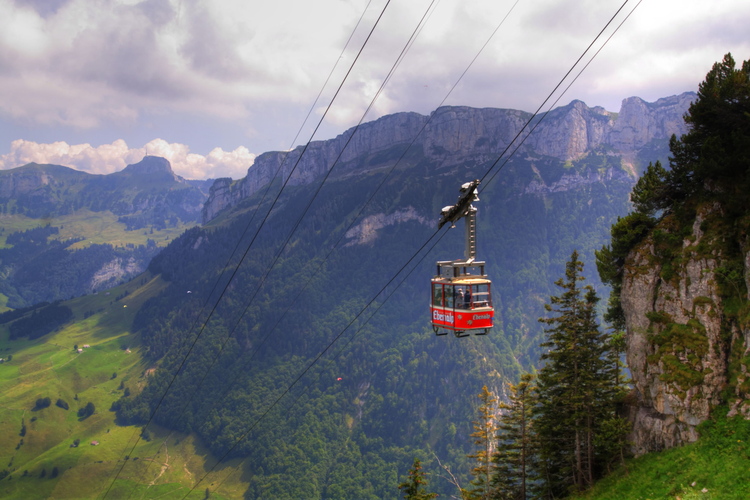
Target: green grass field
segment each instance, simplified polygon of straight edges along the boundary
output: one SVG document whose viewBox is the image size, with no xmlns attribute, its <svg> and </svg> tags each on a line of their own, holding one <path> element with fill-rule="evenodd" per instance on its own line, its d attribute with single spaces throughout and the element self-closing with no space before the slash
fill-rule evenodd
<svg viewBox="0 0 750 500">
<path fill-rule="evenodd" d="M 140 427 L 115 425 L 115 413 L 109 411 L 112 403 L 121 397 L 126 386 L 134 394 L 143 387 L 149 366 L 142 356 L 139 339 L 130 330 L 134 314 L 142 303 L 168 285 L 159 278 L 145 274 L 128 283 L 99 294 L 77 298 L 66 303 L 74 312 L 76 320 L 59 330 L 34 341 L 20 340 L 8 341 L 7 325 L 0 326 L 0 357 L 13 359 L 0 365 L 0 470 L 11 473 L 0 481 L 0 499 L 68 498 L 97 498 L 112 486 L 106 498 L 182 498 L 215 462 L 206 448 L 193 436 L 170 432 L 155 425 L 149 427 L 151 441 L 142 440 L 131 450 L 140 433 Z M 236 461 L 222 464 L 209 474 L 188 498 L 204 499 L 206 487 L 211 487 L 211 498 L 240 498 L 248 485 L 242 483 L 241 464 Z M 82 420 L 78 418 L 77 411 L 90 401 L 97 408 L 94 414 Z M 49 397 L 52 405 L 34 411 L 36 399 Z M 55 404 L 59 398 L 69 404 L 68 411 Z M 84 320 L 85 311 L 99 311 Z M 117 481 L 112 484 L 115 474 L 122 467 Z M 51 478 L 53 468 L 57 468 L 57 477 Z M 84 350 L 80 353 L 73 349 L 75 345 Z M 127 290 L 128 296 L 116 301 Z M 79 446 L 70 447 L 77 438 Z M 212 488 L 220 483 L 219 492 Z"/>
<path fill-rule="evenodd" d="M 172 240 L 179 236 L 187 229 L 196 225 L 196 223 L 182 224 L 162 230 L 151 230 L 150 228 L 127 231 L 125 224 L 118 222 L 118 216 L 109 211 L 99 212 L 93 212 L 87 209 L 81 209 L 71 214 L 50 219 L 35 219 L 20 215 L 0 215 L 0 228 L 4 229 L 0 234 L 0 248 L 5 248 L 7 236 L 18 231 L 22 231 L 50 224 L 60 228 L 60 232 L 54 238 L 64 240 L 75 238 L 86 238 L 69 248 L 73 249 L 80 248 L 93 244 L 110 244 L 114 246 L 124 246 L 128 244 L 145 245 L 148 239 L 154 240 L 158 246 L 165 246 Z"/>
</svg>

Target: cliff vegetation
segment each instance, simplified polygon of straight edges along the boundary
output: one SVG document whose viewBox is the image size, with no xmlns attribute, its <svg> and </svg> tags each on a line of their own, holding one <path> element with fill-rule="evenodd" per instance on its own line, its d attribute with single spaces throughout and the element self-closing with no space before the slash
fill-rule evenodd
<svg viewBox="0 0 750 500">
<path fill-rule="evenodd" d="M 750 364 L 750 213 L 746 205 L 750 184 L 750 60 L 738 67 L 729 53 L 709 71 L 685 117 L 690 130 L 679 139 L 674 135 L 670 142 L 671 155 L 667 169 L 659 162 L 650 164 L 631 192 L 634 211 L 612 226 L 612 242 L 596 253 L 601 279 L 613 287 L 606 319 L 627 332 L 627 357 L 634 381 L 633 429 L 632 438 L 637 454 L 663 449 L 698 440 L 698 425 L 712 417 L 717 406 L 727 405 L 730 416 L 740 414 L 750 419 L 750 378 L 747 371 Z"/>
</svg>

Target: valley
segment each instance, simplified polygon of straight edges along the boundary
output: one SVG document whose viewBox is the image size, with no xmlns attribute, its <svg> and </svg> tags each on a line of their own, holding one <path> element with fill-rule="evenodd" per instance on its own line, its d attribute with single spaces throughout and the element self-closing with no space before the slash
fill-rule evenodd
<svg viewBox="0 0 750 500">
<path fill-rule="evenodd" d="M 45 237 L 56 242 L 82 223 L 94 247 L 97 237 L 135 246 L 141 237 L 155 251 L 148 264 L 125 283 L 59 303 L 74 317 L 38 340 L 11 337 L 11 324 L 0 326 L 0 340 L 12 358 L 0 366 L 0 378 L 10 385 L 2 397 L 0 459 L 8 464 L 2 486 L 10 499 L 34 493 L 55 498 L 348 498 L 397 498 L 397 486 L 416 457 L 425 465 L 432 490 L 449 497 L 470 484 L 472 423 L 483 386 L 501 398 L 508 398 L 508 384 L 538 369 L 545 333 L 539 321 L 573 250 L 580 254 L 585 278 L 605 298 L 609 291 L 596 274 L 596 251 L 610 242 L 610 228 L 631 210 L 630 190 L 651 161 L 668 161 L 670 135 L 687 130 L 680 120 L 695 95 L 687 93 L 646 104 L 636 98 L 625 100 L 619 115 L 575 101 L 550 113 L 526 145 L 481 186 L 478 220 L 478 252 L 492 280 L 496 325 L 488 336 L 435 337 L 428 320 L 429 282 L 435 262 L 463 255 L 462 231 L 446 229 L 434 247 L 423 244 L 435 235 L 440 208 L 454 202 L 457 186 L 492 169 L 525 114 L 513 111 L 452 107 L 437 109 L 429 118 L 410 113 L 386 116 L 357 131 L 355 147 L 334 164 L 338 149 L 354 131 L 314 144 L 297 171 L 289 169 L 300 150 L 260 155 L 244 180 L 216 180 L 201 211 L 202 225 L 129 226 L 143 216 L 128 216 L 112 234 L 113 212 L 90 210 L 57 217 Z M 12 249 L 22 234 L 34 242 L 36 233 L 20 233 L 22 221 L 14 218 L 17 236 L 4 241 Z M 418 142 L 408 139 L 432 118 Z M 275 168 L 290 180 L 283 192 Z M 633 133 L 636 124 L 646 125 L 647 133 Z M 444 478 L 444 464 L 452 471 L 452 481 Z"/>
</svg>

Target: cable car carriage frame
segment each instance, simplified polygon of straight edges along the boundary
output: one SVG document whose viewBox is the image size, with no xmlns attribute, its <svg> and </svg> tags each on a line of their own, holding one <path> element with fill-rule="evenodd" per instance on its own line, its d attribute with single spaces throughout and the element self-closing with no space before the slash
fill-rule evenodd
<svg viewBox="0 0 750 500">
<path fill-rule="evenodd" d="M 436 335 L 447 335 L 450 331 L 458 337 L 463 337 L 471 334 L 486 335 L 493 328 L 494 312 L 491 293 L 491 281 L 485 273 L 485 261 L 476 261 L 476 216 L 477 210 L 471 203 L 478 200 L 477 187 L 480 181 L 474 180 L 461 186 L 461 195 L 456 205 L 445 207 L 441 212 L 440 227 L 449 222 L 453 228 L 457 220 L 464 218 L 466 227 L 466 248 L 464 260 L 438 261 L 436 274 L 431 281 L 431 298 L 430 309 L 432 326 Z"/>
</svg>

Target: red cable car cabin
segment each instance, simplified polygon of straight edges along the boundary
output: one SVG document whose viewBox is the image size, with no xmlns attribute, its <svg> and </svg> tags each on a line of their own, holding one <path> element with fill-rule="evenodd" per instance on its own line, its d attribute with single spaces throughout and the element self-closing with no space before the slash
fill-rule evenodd
<svg viewBox="0 0 750 500">
<path fill-rule="evenodd" d="M 455 205 L 444 207 L 441 212 L 439 228 L 449 222 L 453 228 L 459 219 L 465 219 L 465 260 L 437 261 L 437 274 L 431 281 L 431 305 L 430 309 L 433 329 L 437 335 L 445 335 L 450 331 L 459 337 L 466 336 L 472 333 L 479 335 L 486 335 L 493 326 L 494 312 L 491 296 L 491 282 L 484 273 L 485 262 L 476 260 L 476 216 L 477 210 L 471 203 L 479 200 L 478 191 L 479 179 L 461 185 L 459 200 Z"/>
<path fill-rule="evenodd" d="M 480 335 L 487 334 L 493 325 L 494 313 L 491 296 L 491 282 L 484 273 L 484 262 L 463 262 L 450 261 L 437 263 L 437 276 L 431 280 L 431 313 L 433 329 L 437 335 L 446 335 L 449 331 L 460 337 L 473 333 Z M 479 269 L 479 274 L 472 274 L 468 271 L 472 268 Z"/>
</svg>

